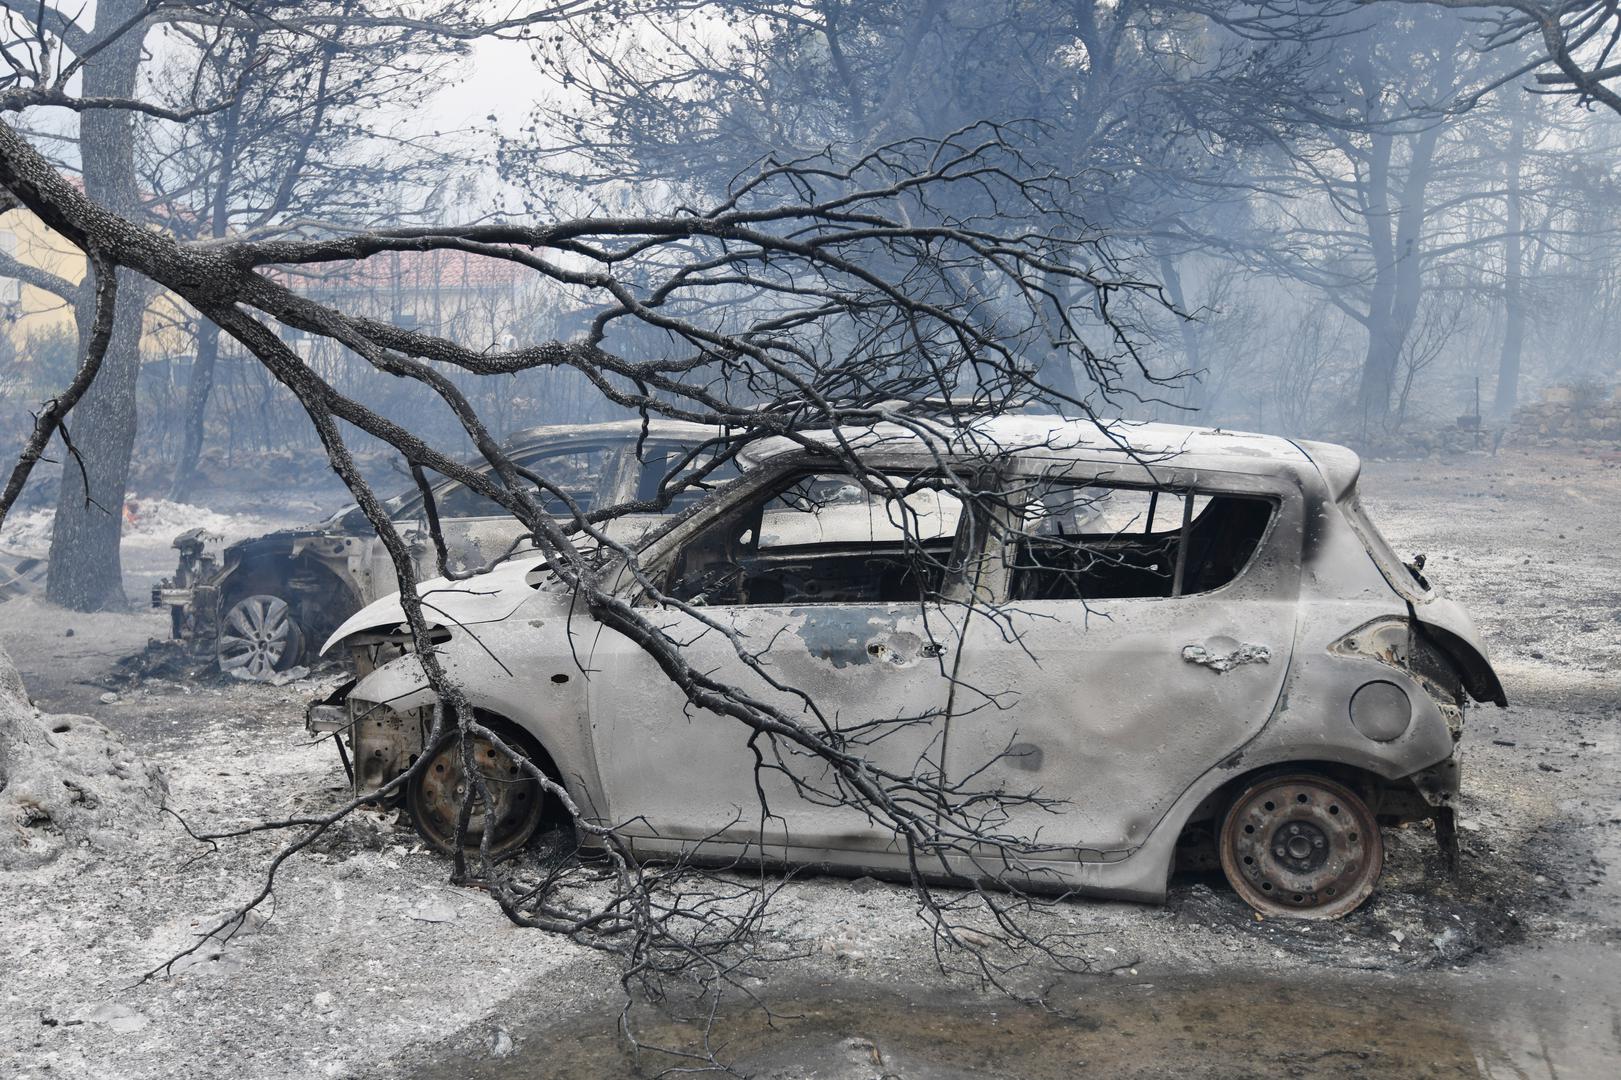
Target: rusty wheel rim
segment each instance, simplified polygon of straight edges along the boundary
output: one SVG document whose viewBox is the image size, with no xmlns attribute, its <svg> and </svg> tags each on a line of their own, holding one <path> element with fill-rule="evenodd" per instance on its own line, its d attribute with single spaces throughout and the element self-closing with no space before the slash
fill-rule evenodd
<svg viewBox="0 0 1621 1080">
<path fill-rule="evenodd" d="M 1300 774 L 1269 778 L 1250 787 L 1236 798 L 1225 820 L 1220 841 L 1221 862 L 1228 881 L 1248 904 L 1263 914 L 1312 919 L 1338 918 L 1358 908 L 1371 894 L 1382 870 L 1383 848 L 1377 822 L 1363 801 L 1347 787 L 1322 777 Z"/>
<path fill-rule="evenodd" d="M 492 856 L 505 856 L 523 848 L 538 827 L 545 806 L 540 784 L 486 739 L 477 738 L 472 747 L 473 766 L 484 779 L 493 802 L 494 830 L 491 839 Z M 420 835 L 433 847 L 446 855 L 453 851 L 457 819 L 468 784 L 459 737 L 453 737 L 441 744 L 408 787 L 409 811 Z M 482 797 L 475 797 L 465 838 L 465 850 L 471 853 L 479 850 L 488 808 Z"/>
</svg>

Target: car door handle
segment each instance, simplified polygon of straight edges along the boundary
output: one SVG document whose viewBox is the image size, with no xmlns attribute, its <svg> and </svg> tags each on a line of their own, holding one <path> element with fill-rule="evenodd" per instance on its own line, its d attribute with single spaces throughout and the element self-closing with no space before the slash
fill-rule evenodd
<svg viewBox="0 0 1621 1080">
<path fill-rule="evenodd" d="M 920 644 L 911 635 L 901 635 L 901 640 L 897 641 L 875 640 L 868 643 L 865 651 L 873 659 L 900 666 L 906 666 L 921 657 L 936 658 L 944 655 L 947 651 L 946 647 L 935 642 L 924 642 Z"/>
</svg>

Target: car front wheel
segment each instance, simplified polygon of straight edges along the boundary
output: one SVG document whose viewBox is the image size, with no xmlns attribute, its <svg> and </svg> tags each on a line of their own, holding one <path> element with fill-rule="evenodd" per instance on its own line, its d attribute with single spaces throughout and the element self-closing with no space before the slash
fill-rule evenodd
<svg viewBox="0 0 1621 1080">
<path fill-rule="evenodd" d="M 454 853 L 457 818 L 472 781 L 474 799 L 464 839 L 465 850 L 470 854 L 478 852 L 488 818 L 494 820 L 490 843 L 491 857 L 501 858 L 523 849 L 541 825 L 546 799 L 541 785 L 526 769 L 483 737 L 474 737 L 471 748 L 472 773 L 468 772 L 460 735 L 452 733 L 428 753 L 428 759 L 407 783 L 406 805 L 417 831 L 430 846 L 444 854 Z M 488 794 L 488 801 L 476 788 L 480 777 Z"/>
<path fill-rule="evenodd" d="M 237 600 L 227 608 L 221 619 L 217 650 L 218 666 L 223 673 L 252 681 L 269 681 L 278 673 L 296 665 L 304 654 L 305 641 L 303 632 L 288 603 L 280 597 L 256 593 Z"/>
<path fill-rule="evenodd" d="M 1265 777 L 1244 790 L 1234 801 L 1224 821 L 1219 846 L 1223 871 L 1234 889 L 1253 909 L 1266 915 L 1313 919 L 1339 918 L 1358 908 L 1371 894 L 1382 871 L 1383 851 L 1377 820 L 1360 797 L 1342 784 L 1308 772 Z"/>
</svg>

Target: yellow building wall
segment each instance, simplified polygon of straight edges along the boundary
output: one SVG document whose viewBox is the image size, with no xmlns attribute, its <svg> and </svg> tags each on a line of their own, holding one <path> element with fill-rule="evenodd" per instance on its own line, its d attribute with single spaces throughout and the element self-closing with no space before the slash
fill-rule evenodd
<svg viewBox="0 0 1621 1080">
<path fill-rule="evenodd" d="M 86 262 L 80 251 L 27 210 L 13 210 L 0 215 L 0 248 L 20 262 L 76 283 L 83 279 Z M 68 303 L 50 292 L 10 279 L 0 279 L 0 304 L 5 330 L 21 360 L 27 339 L 59 328 L 70 332 L 74 330 L 73 311 Z"/>
<path fill-rule="evenodd" d="M 28 210 L 13 210 L 0 214 L 0 248 L 19 261 L 78 285 L 86 274 L 86 260 L 79 250 Z M 28 339 L 56 331 L 73 333 L 77 331 L 71 304 L 51 292 L 0 275 L 0 326 L 9 338 L 19 361 L 26 362 Z M 148 303 L 142 347 L 143 359 L 152 360 L 191 354 L 191 337 L 178 328 L 194 315 L 187 306 L 165 290 Z"/>
</svg>

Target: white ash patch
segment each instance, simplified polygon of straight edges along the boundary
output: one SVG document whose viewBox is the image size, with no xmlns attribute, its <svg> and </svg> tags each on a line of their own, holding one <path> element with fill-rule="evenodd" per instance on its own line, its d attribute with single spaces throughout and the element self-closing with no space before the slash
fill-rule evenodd
<svg viewBox="0 0 1621 1080">
<path fill-rule="evenodd" d="M 105 852 L 131 843 L 135 834 L 153 826 L 167 788 L 160 771 L 129 748 L 116 734 L 91 717 L 44 714 L 32 705 L 11 659 L 0 651 L 0 870 L 31 868 L 53 861 L 65 850 L 79 846 Z"/>
<path fill-rule="evenodd" d="M 131 493 L 124 505 L 124 519 L 121 537 L 121 551 L 128 571 L 172 572 L 175 556 L 172 545 L 175 536 L 198 527 L 224 536 L 227 543 L 286 527 L 287 521 L 280 517 L 222 513 L 200 506 Z M 0 534 L 0 549 L 19 556 L 48 557 L 54 520 L 54 506 L 9 515 Z"/>
</svg>

